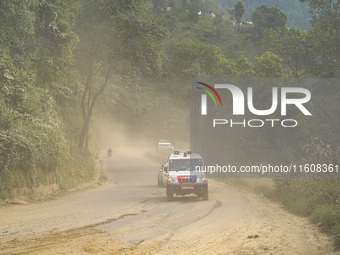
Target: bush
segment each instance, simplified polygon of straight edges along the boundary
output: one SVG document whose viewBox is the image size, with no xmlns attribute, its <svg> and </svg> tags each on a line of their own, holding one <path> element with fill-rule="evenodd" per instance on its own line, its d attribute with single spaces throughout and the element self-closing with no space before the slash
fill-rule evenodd
<svg viewBox="0 0 340 255">
<path fill-rule="evenodd" d="M 14 189 L 23 187 L 30 188 L 38 186 L 41 184 L 47 184 L 45 176 L 51 174 L 59 177 L 52 181 L 57 181 L 61 188 L 72 187 L 81 182 L 87 181 L 92 177 L 94 168 L 91 155 L 81 155 L 77 146 L 75 149 L 75 140 L 71 139 L 67 136 L 65 125 L 72 126 L 73 122 L 70 124 L 64 122 L 60 112 L 60 108 L 49 94 L 47 90 L 28 85 L 22 88 L 20 98 L 15 96 L 18 89 L 10 87 L 7 92 L 0 93 L 0 114 L 1 118 L 0 127 L 0 198 L 8 198 L 12 196 Z M 15 97 L 15 104 L 8 104 Z M 19 181 L 17 176 L 21 176 L 25 179 Z"/>
<path fill-rule="evenodd" d="M 279 180 L 274 180 L 276 185 L 276 190 L 265 195 L 268 196 L 267 197 L 276 201 L 280 201 L 288 210 L 302 216 L 311 216 L 311 222 L 320 226 L 321 230 L 328 234 L 334 235 L 335 239 L 335 245 L 340 249 L 340 206 L 339 201 L 340 179 L 277 179 Z"/>
<path fill-rule="evenodd" d="M 264 194 L 262 195 L 268 196 L 272 191 L 273 190 L 269 187 L 265 185 L 258 185 L 254 187 L 254 188 L 255 193 Z"/>
<path fill-rule="evenodd" d="M 334 234 L 334 243 L 337 249 L 340 249 L 340 225 L 336 226 L 333 228 Z"/>
<path fill-rule="evenodd" d="M 340 208 L 333 205 L 320 205 L 322 206 L 318 206 L 312 214 L 311 217 L 311 221 L 314 223 L 319 225 L 322 231 L 327 232 L 333 234 L 339 234 L 340 224 Z"/>
</svg>

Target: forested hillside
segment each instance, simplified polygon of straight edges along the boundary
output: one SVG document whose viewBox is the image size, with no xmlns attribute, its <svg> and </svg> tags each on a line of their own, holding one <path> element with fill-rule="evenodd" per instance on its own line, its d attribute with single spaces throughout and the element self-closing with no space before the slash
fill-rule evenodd
<svg viewBox="0 0 340 255">
<path fill-rule="evenodd" d="M 162 42 L 168 33 L 157 16 L 150 16 L 152 5 L 147 6 L 141 1 L 85 1 L 81 2 L 64 0 L 52 1 L 13 1 L 2 0 L 0 4 L 0 117 L 0 197 L 10 197 L 23 188 L 27 196 L 34 193 L 41 185 L 51 187 L 52 191 L 70 188 L 91 179 L 94 171 L 94 157 L 95 144 L 93 140 L 89 141 L 89 129 L 93 110 L 98 99 L 110 82 L 115 81 L 115 84 L 133 84 L 143 76 L 160 74 L 163 48 Z"/>
<path fill-rule="evenodd" d="M 244 17 L 243 17 L 245 21 L 252 21 L 252 14 L 259 5 L 265 4 L 269 7 L 274 6 L 278 7 L 286 13 L 287 17 L 287 25 L 290 27 L 296 27 L 305 30 L 309 29 L 311 25 L 312 17 L 308 11 L 308 3 L 302 3 L 298 0 L 243 0 L 245 10 Z M 238 0 L 220 0 L 221 4 L 228 14 L 228 8 L 233 8 Z"/>
<path fill-rule="evenodd" d="M 340 5 L 339 1 L 295 0 L 246 0 L 242 1 L 230 0 L 148 0 L 86 0 L 82 1 L 54 0 L 23 1 L 19 0 L 0 0 L 0 198 L 12 197 L 23 188 L 28 195 L 34 193 L 38 187 L 51 185 L 57 189 L 68 189 L 91 179 L 94 171 L 94 153 L 99 147 L 94 130 L 98 130 L 98 122 L 102 120 L 119 125 L 136 136 L 152 140 L 164 136 L 183 141 L 189 135 L 189 81 L 193 78 L 243 78 L 247 77 L 274 78 L 339 78 L 340 74 Z M 299 207 L 298 212 L 303 215 L 314 215 L 315 222 L 322 221 L 331 213 L 326 230 L 333 234 L 339 234 L 340 219 L 337 204 L 339 185 L 338 180 L 308 181 L 278 183 L 279 194 L 287 193 L 292 199 L 284 201 L 287 206 Z M 299 153 L 292 153 L 292 161 L 301 156 L 311 157 L 319 152 L 309 150 L 307 156 L 303 149 L 303 145 L 310 144 L 310 148 L 326 150 L 332 161 L 337 161 L 340 138 L 336 135 L 340 127 L 339 118 L 334 118 L 332 127 L 309 127 L 299 133 L 305 144 L 288 145 L 282 148 Z M 329 91 L 323 91 L 324 98 L 333 98 L 333 102 L 325 100 L 324 106 L 334 110 L 339 94 L 339 88 Z M 262 147 L 262 141 L 251 137 L 247 142 L 255 146 Z M 324 118 L 330 117 L 322 113 L 322 104 L 316 108 Z M 322 141 L 322 146 L 313 146 L 316 138 Z M 324 197 L 323 190 L 331 189 L 330 196 Z M 308 28 L 312 16 L 314 24 Z"/>
<path fill-rule="evenodd" d="M 91 165 L 82 164 L 84 156 L 77 152 L 76 146 L 77 129 L 81 122 L 78 104 L 79 100 L 78 94 L 80 89 L 71 68 L 74 60 L 74 48 L 77 43 L 77 35 L 73 32 L 78 5 L 67 1 L 58 1 L 54 4 L 44 1 L 19 1 L 0 1 L 0 84 L 0 117 L 0 193 L 3 198 L 10 195 L 15 188 L 24 187 L 37 187 L 41 184 L 50 185 L 58 183 L 65 188 L 75 182 L 89 180 L 92 172 Z M 70 175 L 74 176 L 74 180 L 67 181 Z"/>
</svg>

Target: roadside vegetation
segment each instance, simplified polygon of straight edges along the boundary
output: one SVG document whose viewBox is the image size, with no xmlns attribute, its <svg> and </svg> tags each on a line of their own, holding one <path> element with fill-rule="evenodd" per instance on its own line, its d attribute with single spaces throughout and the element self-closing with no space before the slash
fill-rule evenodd
<svg viewBox="0 0 340 255">
<path fill-rule="evenodd" d="M 275 185 L 275 190 L 273 191 L 263 189 L 259 191 L 269 198 L 282 203 L 288 210 L 298 215 L 310 217 L 311 222 L 316 224 L 324 232 L 334 236 L 335 245 L 340 248 L 340 179 L 329 179 L 274 179 Z M 330 145 L 323 143 L 320 139 L 316 139 L 304 147 L 305 155 L 305 159 L 312 163 L 315 159 L 326 160 L 323 162 L 340 162 L 340 147 L 332 149 Z"/>
<path fill-rule="evenodd" d="M 91 179 L 94 173 L 94 151 L 99 149 L 93 132 L 99 120 L 123 123 L 127 133 L 153 140 L 163 137 L 184 140 L 189 137 L 189 82 L 191 78 L 241 78 L 245 77 L 284 78 L 340 78 L 340 30 L 339 1 L 299 0 L 264 1 L 194 0 L 131 0 L 127 1 L 86 0 L 82 1 L 50 0 L 23 1 L 17 0 L 1 0 L 0 5 L 0 198 L 11 198 L 24 186 L 28 197 L 40 185 L 57 184 L 59 189 L 68 189 Z M 339 204 L 340 182 L 332 179 L 276 180 L 276 191 L 265 193 L 299 215 L 308 216 L 324 231 L 334 235 L 339 246 L 340 222 L 340 208 Z M 334 117 L 334 130 L 309 127 L 302 134 L 304 143 L 294 144 L 284 149 L 304 160 L 316 160 L 318 156 L 327 158 L 327 162 L 339 165 L 340 119 Z M 335 88 L 331 91 L 324 91 L 325 98 L 339 99 L 339 89 Z M 336 107 L 327 100 L 320 107 Z M 252 145 L 263 146 L 263 141 L 254 141 Z M 321 145 L 315 146 L 316 138 Z"/>
<path fill-rule="evenodd" d="M 334 243 L 337 248 L 340 248 L 340 241 L 339 237 L 340 225 L 340 218 L 339 209 L 340 205 L 339 192 L 340 181 L 336 179 L 275 179 L 275 191 L 265 186 L 259 186 L 254 188 L 255 192 L 260 193 L 272 200 L 280 203 L 289 211 L 300 216 L 309 217 L 311 222 L 315 224 L 324 232 L 334 236 Z"/>
</svg>

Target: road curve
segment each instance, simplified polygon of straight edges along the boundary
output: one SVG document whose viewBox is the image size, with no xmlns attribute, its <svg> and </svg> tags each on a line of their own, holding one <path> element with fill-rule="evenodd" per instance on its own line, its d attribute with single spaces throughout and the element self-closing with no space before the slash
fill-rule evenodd
<svg viewBox="0 0 340 255">
<path fill-rule="evenodd" d="M 165 189 L 157 187 L 158 164 L 154 163 L 135 155 L 114 153 L 111 159 L 106 160 L 106 172 L 110 179 L 114 179 L 101 187 L 77 193 L 55 200 L 32 204 L 0 207 L 0 254 L 170 254 L 300 254 L 340 254 L 333 250 L 330 238 L 320 232 L 304 218 L 298 217 L 285 212 L 280 206 L 256 195 L 225 184 L 219 181 L 209 180 L 209 202 L 195 197 L 178 197 L 172 202 L 166 202 Z"/>
</svg>

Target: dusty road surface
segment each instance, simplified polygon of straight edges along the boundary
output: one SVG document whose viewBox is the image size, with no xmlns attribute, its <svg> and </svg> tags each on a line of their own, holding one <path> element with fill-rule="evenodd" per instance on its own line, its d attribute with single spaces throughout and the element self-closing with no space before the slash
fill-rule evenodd
<svg viewBox="0 0 340 255">
<path fill-rule="evenodd" d="M 307 219 L 294 216 L 282 210 L 280 206 L 258 196 L 212 180 L 209 184 L 209 202 L 195 197 L 178 197 L 172 203 L 165 200 L 165 189 L 156 187 L 159 166 L 140 157 L 115 153 L 111 159 L 107 161 L 107 175 L 115 179 L 98 188 L 81 192 L 55 200 L 27 205 L 7 206 L 0 207 L 0 254 L 245 254 L 340 254 L 339 252 L 334 252 L 329 238 L 319 232 L 315 226 L 309 224 Z M 247 238 L 256 234 L 257 238 Z"/>
</svg>

